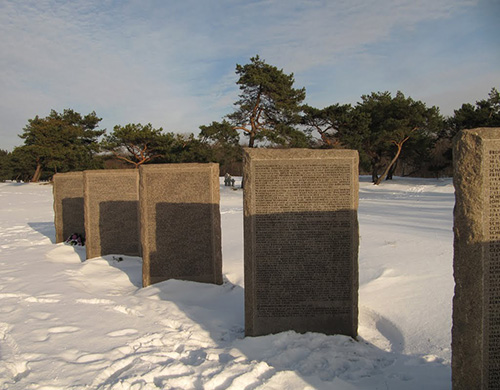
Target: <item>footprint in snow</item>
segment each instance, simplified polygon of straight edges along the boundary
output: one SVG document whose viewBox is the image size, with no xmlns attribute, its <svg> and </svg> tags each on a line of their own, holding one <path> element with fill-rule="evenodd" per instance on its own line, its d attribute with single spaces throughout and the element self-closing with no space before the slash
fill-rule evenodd
<svg viewBox="0 0 500 390">
<path fill-rule="evenodd" d="M 0 299 L 6 299 L 19 298 L 21 299 L 27 297 L 27 294 L 17 293 L 0 293 Z"/>
<path fill-rule="evenodd" d="M 31 303 L 57 303 L 61 301 L 59 299 L 51 298 L 47 298 L 39 297 L 41 298 L 35 297 L 29 297 L 24 299 L 26 300 L 24 301 Z"/>
<path fill-rule="evenodd" d="M 138 330 L 134 329 L 121 329 L 123 330 L 114 331 L 107 334 L 107 336 L 112 337 L 121 337 L 133 335 L 138 333 Z"/>
<path fill-rule="evenodd" d="M 52 336 L 58 335 L 62 335 L 74 333 L 80 330 L 80 328 L 72 326 L 61 326 L 57 327 L 53 327 L 48 329 L 39 329 L 34 331 L 30 333 L 30 337 L 33 341 L 38 342 L 44 342 L 48 340 Z"/>
<path fill-rule="evenodd" d="M 106 305 L 115 304 L 115 302 L 111 300 L 107 299 L 91 298 L 93 299 L 77 299 L 76 302 L 78 303 L 96 305 Z"/>
<path fill-rule="evenodd" d="M 0 323 L 0 343 L 2 346 L 3 351 L 2 352 L 4 356 L 9 356 L 9 360 L 4 362 L 4 366 L 8 371 L 7 375 L 11 378 L 13 382 L 17 382 L 29 375 L 31 371 L 29 365 L 30 362 L 19 353 L 19 347 L 15 339 L 11 335 L 12 325 L 5 323 Z M 1 365 L 0 366 L 0 372 L 3 372 Z"/>
<path fill-rule="evenodd" d="M 7 314 L 12 312 L 16 310 L 18 308 L 15 306 L 9 305 L 7 306 L 0 306 L 0 313 L 2 313 Z"/>
<path fill-rule="evenodd" d="M 105 355 L 97 353 L 93 353 L 95 354 L 86 354 L 79 357 L 76 360 L 77 363 L 90 363 L 104 360 L 106 357 Z"/>
<path fill-rule="evenodd" d="M 42 320 L 46 320 L 50 318 L 53 314 L 52 313 L 44 312 L 33 312 L 28 314 L 35 319 Z"/>
<path fill-rule="evenodd" d="M 205 351 L 200 350 L 196 350 L 194 351 L 189 351 L 186 356 L 182 357 L 180 360 L 183 364 L 191 366 L 198 366 L 202 364 L 206 360 L 207 354 Z"/>
<path fill-rule="evenodd" d="M 102 305 L 105 310 L 112 310 L 123 314 L 130 315 L 138 317 L 143 317 L 143 314 L 140 312 L 131 308 L 121 305 L 116 305 L 116 302 L 108 299 L 93 298 L 91 299 L 77 299 L 76 301 L 77 303 L 93 305 Z"/>
<path fill-rule="evenodd" d="M 76 332 L 80 330 L 80 328 L 72 326 L 59 326 L 61 327 L 57 327 L 49 328 L 48 331 L 49 334 L 59 334 L 72 333 Z"/>
</svg>

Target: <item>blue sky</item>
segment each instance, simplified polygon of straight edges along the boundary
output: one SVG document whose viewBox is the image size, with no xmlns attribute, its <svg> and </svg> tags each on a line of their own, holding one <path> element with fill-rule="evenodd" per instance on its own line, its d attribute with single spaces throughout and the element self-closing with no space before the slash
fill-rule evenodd
<svg viewBox="0 0 500 390">
<path fill-rule="evenodd" d="M 9 150 L 23 143 L 18 136 L 30 118 L 69 108 L 84 114 L 94 111 L 102 118 L 101 127 L 111 131 L 115 124 L 150 123 L 165 130 L 182 133 L 197 132 L 200 125 L 208 124 L 231 112 L 238 93 L 234 65 L 247 63 L 256 53 L 267 62 L 295 75 L 295 87 L 306 87 L 306 102 L 319 108 L 337 103 L 357 103 L 361 95 L 379 91 L 402 92 L 431 106 L 437 105 L 448 116 L 463 103 L 484 99 L 492 87 L 500 88 L 500 2 L 496 0 L 213 0 L 89 0 L 73 1 L 51 0 L 0 0 L 0 148 Z"/>
</svg>

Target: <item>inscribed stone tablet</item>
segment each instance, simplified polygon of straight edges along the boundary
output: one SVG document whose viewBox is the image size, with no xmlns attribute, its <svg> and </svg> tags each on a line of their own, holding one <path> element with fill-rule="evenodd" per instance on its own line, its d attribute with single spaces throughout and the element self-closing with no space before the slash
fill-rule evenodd
<svg viewBox="0 0 500 390">
<path fill-rule="evenodd" d="M 53 176 L 54 219 L 56 234 L 56 243 L 64 242 L 69 236 L 75 233 L 84 236 L 85 232 L 84 225 L 84 212 L 83 189 L 83 172 L 71 172 L 67 173 L 59 173 Z"/>
<path fill-rule="evenodd" d="M 500 128 L 481 128 L 461 132 L 455 139 L 454 152 L 454 180 L 456 199 L 454 214 L 454 263 L 455 291 L 453 304 L 452 355 L 452 381 L 454 390 L 478 389 L 491 390 L 500 388 Z"/>
<path fill-rule="evenodd" d="M 280 150 L 246 149 L 244 155 L 244 178 L 245 182 L 244 203 L 245 281 L 245 331 L 247 335 L 256 336 L 290 330 L 301 332 L 313 331 L 334 334 L 357 335 L 358 237 L 357 209 L 358 203 L 358 155 L 356 151 L 342 150 L 316 150 L 298 149 Z"/>
<path fill-rule="evenodd" d="M 222 269 L 219 180 L 219 164 L 163 164 L 142 166 L 140 170 L 140 202 L 141 240 L 143 251 L 143 287 L 172 278 L 200 282 L 222 284 Z"/>
<path fill-rule="evenodd" d="M 138 201 L 138 188 L 139 172 L 134 169 L 112 169 L 108 170 L 84 171 L 84 194 L 85 216 L 86 246 L 87 259 L 110 254 L 120 254 L 134 256 L 140 256 Z"/>
</svg>

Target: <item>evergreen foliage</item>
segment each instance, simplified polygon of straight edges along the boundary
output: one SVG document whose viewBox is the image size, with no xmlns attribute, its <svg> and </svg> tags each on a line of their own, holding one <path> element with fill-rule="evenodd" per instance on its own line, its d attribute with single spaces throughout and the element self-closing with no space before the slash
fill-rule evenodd
<svg viewBox="0 0 500 390">
<path fill-rule="evenodd" d="M 210 161 L 219 163 L 222 176 L 224 173 L 241 174 L 239 166 L 242 160 L 242 147 L 239 143 L 240 139 L 238 131 L 226 120 L 221 121 L 223 122 L 213 122 L 207 126 L 200 126 L 200 132 L 199 137 L 204 146 L 210 152 Z"/>
<path fill-rule="evenodd" d="M 433 151 L 432 156 L 436 163 L 430 168 L 438 172 L 442 172 L 452 175 L 452 140 L 459 131 L 466 129 L 470 129 L 484 127 L 500 127 L 500 94 L 497 89 L 493 87 L 488 95 L 488 98 L 477 101 L 474 105 L 470 103 L 465 103 L 458 109 L 454 111 L 454 115 L 446 119 L 445 126 L 439 134 L 439 138 Z"/>
<path fill-rule="evenodd" d="M 172 147 L 175 141 L 175 135 L 172 133 L 164 133 L 162 128 L 154 129 L 150 123 L 143 125 L 139 123 L 137 124 L 128 124 L 124 126 L 116 125 L 112 132 L 105 137 L 101 144 L 102 148 L 113 153 L 115 157 L 128 163 L 134 165 L 135 169 L 141 165 L 156 160 L 169 160 Z"/>
<path fill-rule="evenodd" d="M 10 177 L 7 179 L 18 181 L 22 181 L 27 182 L 31 180 L 35 171 L 37 164 L 35 156 L 29 151 L 29 149 L 21 146 L 14 148 L 13 152 L 9 154 L 10 172 Z M 40 179 L 45 179 L 49 178 L 52 173 L 45 171 L 40 175 Z"/>
<path fill-rule="evenodd" d="M 370 159 L 372 179 L 376 185 L 389 175 L 404 148 L 412 151 L 422 158 L 429 154 L 432 144 L 443 125 L 443 119 L 439 113 L 439 109 L 435 107 L 427 108 L 424 103 L 405 96 L 400 90 L 393 98 L 389 92 L 380 92 L 362 96 L 362 100 L 355 108 L 358 114 L 369 119 L 368 128 L 362 126 L 359 132 L 354 132 L 361 138 L 361 145 L 349 145 L 355 147 L 360 146 L 359 152 Z M 379 177 L 379 172 L 383 169 L 383 173 Z M 414 163 L 419 161 L 415 159 Z"/>
<path fill-rule="evenodd" d="M 0 182 L 11 179 L 12 175 L 11 159 L 11 155 L 8 151 L 0 149 Z"/>
<path fill-rule="evenodd" d="M 36 117 L 29 120 L 20 137 L 24 140 L 24 145 L 17 147 L 11 152 L 0 150 L 0 181 L 9 180 L 36 181 L 50 178 L 54 173 L 101 168 L 106 155 L 98 154 L 101 149 L 110 152 L 117 160 L 107 161 L 108 166 L 122 161 L 137 168 L 142 164 L 153 163 L 218 162 L 221 174 L 241 175 L 242 149 L 239 130 L 248 138 L 248 147 L 278 147 L 349 148 L 359 151 L 361 172 L 370 172 L 374 183 L 378 184 L 385 178 L 390 180 L 398 165 L 398 174 L 407 175 L 451 174 L 452 157 L 451 152 L 452 138 L 462 129 L 482 127 L 500 127 L 500 94 L 496 88 L 492 88 L 487 99 L 479 100 L 475 104 L 465 103 L 451 117 L 443 119 L 437 107 L 427 107 L 423 102 L 414 100 L 398 91 L 394 97 L 388 92 L 377 92 L 361 96 L 361 101 L 354 106 L 347 104 L 334 104 L 321 109 L 301 104 L 305 98 L 305 88 L 295 89 L 293 74 L 288 74 L 255 56 L 245 65 L 236 65 L 240 95 L 234 106 L 238 108 L 221 121 L 201 126 L 199 135 L 164 133 L 162 128 L 155 129 L 150 123 L 118 125 L 98 144 L 98 140 L 106 131 L 97 129 L 101 119 L 93 112 L 84 116 L 68 108 L 59 114 L 54 110 L 45 118 Z"/>
<path fill-rule="evenodd" d="M 463 104 L 460 108 L 454 111 L 454 116 L 448 119 L 448 137 L 452 137 L 461 130 L 483 127 L 500 127 L 500 94 L 496 88 L 492 88 L 487 98 L 476 102 L 475 105 L 468 103 Z"/>
<path fill-rule="evenodd" d="M 212 161 L 211 152 L 201 140 L 191 133 L 189 134 L 177 134 L 174 142 L 169 161 L 161 161 L 164 162 L 187 163 L 203 163 Z"/>
<path fill-rule="evenodd" d="M 367 116 L 359 115 L 350 104 L 341 105 L 335 104 L 321 109 L 305 105 L 303 107 L 304 114 L 302 118 L 302 123 L 305 127 L 305 132 L 311 135 L 316 132 L 320 135 L 319 147 L 326 148 L 340 148 L 349 145 L 353 148 L 358 149 L 363 135 L 368 130 L 367 127 L 369 121 Z"/>
<path fill-rule="evenodd" d="M 38 116 L 29 120 L 20 137 L 24 140 L 24 145 L 17 148 L 13 152 L 16 165 L 23 168 L 29 168 L 32 175 L 31 181 L 37 182 L 44 176 L 50 176 L 55 173 L 60 172 L 74 171 L 95 168 L 96 164 L 94 157 L 99 149 L 97 140 L 106 130 L 97 130 L 100 120 L 94 112 L 84 116 L 70 109 L 65 109 L 62 114 L 52 110 L 49 116 L 42 118 Z M 27 173 L 22 171 L 23 176 Z"/>
<path fill-rule="evenodd" d="M 239 100 L 235 103 L 237 110 L 227 116 L 235 130 L 242 130 L 245 135 L 249 137 L 248 146 L 254 147 L 256 141 L 268 142 L 273 145 L 294 146 L 305 145 L 306 137 L 298 130 L 294 126 L 300 123 L 301 104 L 305 98 L 305 88 L 297 89 L 293 88 L 294 80 L 293 74 L 287 75 L 281 70 L 274 66 L 267 64 L 257 56 L 251 58 L 249 64 L 243 65 L 236 64 L 236 73 L 239 77 L 237 83 L 240 89 Z"/>
</svg>

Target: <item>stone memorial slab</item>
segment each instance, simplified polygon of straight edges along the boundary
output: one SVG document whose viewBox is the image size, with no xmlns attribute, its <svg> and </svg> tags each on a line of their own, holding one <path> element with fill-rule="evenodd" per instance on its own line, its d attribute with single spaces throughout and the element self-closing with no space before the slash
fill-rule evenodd
<svg viewBox="0 0 500 390">
<path fill-rule="evenodd" d="M 83 237 L 85 235 L 84 222 L 83 178 L 83 172 L 71 172 L 67 173 L 60 173 L 53 175 L 54 220 L 56 233 L 56 243 L 64 242 L 71 235 L 76 233 Z"/>
<path fill-rule="evenodd" d="M 358 155 L 356 151 L 346 150 L 322 150 L 292 149 L 284 150 L 246 149 L 244 153 L 244 250 L 245 284 L 245 333 L 251 337 L 291 330 L 303 333 L 307 331 L 357 336 L 358 314 L 358 247 L 359 239 L 357 215 L 358 199 Z"/>
<path fill-rule="evenodd" d="M 135 169 L 111 169 L 107 170 L 84 171 L 84 197 L 86 244 L 86 253 L 87 259 L 113 254 L 120 254 L 134 256 L 140 256 L 140 248 L 138 194 L 139 172 Z"/>
<path fill-rule="evenodd" d="M 453 300 L 452 358 L 452 381 L 454 390 L 467 390 L 472 389 L 487 390 L 500 389 L 500 128 L 480 128 L 460 132 L 454 140 L 454 180 L 456 202 L 454 212 L 454 264 L 455 294 Z"/>
<path fill-rule="evenodd" d="M 219 176 L 219 165 L 212 164 L 174 164 L 146 165 L 140 167 L 140 223 L 143 263 L 143 287 L 172 278 L 198 282 L 222 284 L 222 267 Z"/>
</svg>

